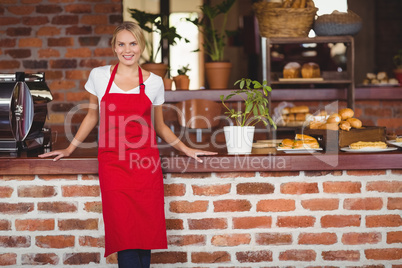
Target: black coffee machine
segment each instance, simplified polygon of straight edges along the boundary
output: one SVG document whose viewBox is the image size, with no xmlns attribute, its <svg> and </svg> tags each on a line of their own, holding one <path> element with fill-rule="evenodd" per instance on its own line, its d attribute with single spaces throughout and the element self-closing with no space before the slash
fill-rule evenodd
<svg viewBox="0 0 402 268">
<path fill-rule="evenodd" d="M 50 149 L 51 141 L 51 130 L 44 127 L 47 115 L 47 103 L 53 99 L 51 92 L 45 82 L 45 75 L 43 72 L 31 74 L 20 72 L 13 74 L 0 74 L 0 152 L 15 155 L 22 151 L 43 150 L 46 148 Z"/>
</svg>

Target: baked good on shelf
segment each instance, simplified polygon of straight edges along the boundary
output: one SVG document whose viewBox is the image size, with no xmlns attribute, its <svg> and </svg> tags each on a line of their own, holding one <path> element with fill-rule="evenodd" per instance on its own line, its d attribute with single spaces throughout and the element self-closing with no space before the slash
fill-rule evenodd
<svg viewBox="0 0 402 268">
<path fill-rule="evenodd" d="M 377 77 L 378 80 L 381 81 L 388 81 L 388 76 L 386 72 L 378 72 Z"/>
<path fill-rule="evenodd" d="M 301 66 L 299 63 L 295 62 L 290 62 L 286 64 L 283 69 L 283 78 L 300 78 L 301 76 Z"/>
<path fill-rule="evenodd" d="M 349 131 L 351 128 L 351 126 L 349 122 L 345 121 L 341 121 L 339 125 L 339 127 L 342 131 L 343 130 Z"/>
<path fill-rule="evenodd" d="M 302 77 L 305 78 L 319 78 L 321 74 L 320 73 L 320 69 L 319 65 L 313 62 L 309 62 L 304 64 L 303 65 L 301 71 Z"/>
<path fill-rule="evenodd" d="M 398 142 L 402 142 L 402 137 L 396 137 L 396 140 L 394 141 Z"/>
<path fill-rule="evenodd" d="M 344 108 L 344 109 L 339 110 L 339 112 L 338 112 L 341 117 L 342 120 L 347 120 L 348 118 L 352 118 L 354 115 L 354 111 L 352 109 L 348 108 Z"/>
<path fill-rule="evenodd" d="M 341 121 L 342 120 L 340 115 L 338 113 L 334 113 L 332 114 L 328 117 L 326 122 L 329 123 L 335 123 L 339 124 Z"/>
<path fill-rule="evenodd" d="M 317 141 L 314 137 L 304 134 L 296 134 L 295 139 L 298 140 L 310 140 Z"/>
<path fill-rule="evenodd" d="M 309 111 L 309 107 L 307 106 L 295 106 L 290 108 L 290 113 L 308 113 Z"/>
<path fill-rule="evenodd" d="M 318 129 L 334 130 L 339 130 L 339 123 L 325 123 L 321 125 L 320 125 Z"/>
<path fill-rule="evenodd" d="M 379 148 L 383 149 L 387 148 L 387 144 L 384 142 L 379 141 L 375 142 L 367 142 L 359 141 L 354 143 L 353 143 L 349 145 L 350 150 L 351 149 L 355 149 L 372 148 Z"/>
<path fill-rule="evenodd" d="M 346 121 L 350 123 L 351 127 L 356 128 L 360 128 L 362 127 L 362 123 L 359 119 L 355 118 L 348 118 Z"/>
<path fill-rule="evenodd" d="M 294 140 L 290 139 L 285 139 L 279 144 L 279 148 L 284 149 L 317 149 L 319 148 L 319 144 L 315 138 L 307 135 L 301 134 L 296 134 L 295 138 Z"/>
<path fill-rule="evenodd" d="M 298 125 L 303 124 L 311 114 L 309 112 L 309 107 L 307 106 L 296 106 L 292 107 L 286 107 L 281 110 L 281 116 L 284 123 L 288 125 Z"/>
</svg>

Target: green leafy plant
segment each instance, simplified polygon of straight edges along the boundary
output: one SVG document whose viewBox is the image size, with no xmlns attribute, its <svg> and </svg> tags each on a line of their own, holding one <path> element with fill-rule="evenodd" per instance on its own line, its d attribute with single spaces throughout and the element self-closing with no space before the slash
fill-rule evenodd
<svg viewBox="0 0 402 268">
<path fill-rule="evenodd" d="M 236 0 L 225 0 L 220 3 L 214 6 L 207 4 L 203 4 L 200 8 L 203 15 L 202 18 L 198 18 L 192 19 L 189 18 L 186 20 L 191 22 L 198 27 L 204 38 L 203 42 L 204 52 L 209 55 L 212 61 L 223 61 L 224 59 L 225 38 L 231 33 L 225 30 L 227 22 L 228 13 L 231 8 Z M 217 25 L 216 19 L 219 15 L 223 15 L 223 20 L 220 24 L 220 29 Z"/>
<path fill-rule="evenodd" d="M 144 59 L 148 62 L 156 63 L 156 57 L 162 47 L 160 41 L 156 49 L 154 49 L 154 40 L 153 33 L 157 33 L 161 35 L 161 39 L 167 40 L 167 44 L 170 46 L 172 45 L 176 45 L 177 41 L 183 39 L 187 43 L 190 41 L 177 33 L 176 27 L 170 27 L 163 23 L 161 14 L 155 14 L 149 13 L 136 9 L 132 9 L 128 8 L 129 12 L 131 16 L 145 32 L 147 32 L 145 48 L 149 56 L 149 59 Z"/>
<path fill-rule="evenodd" d="M 397 54 L 395 56 L 394 54 L 393 60 L 395 65 L 397 69 L 402 69 L 402 49 L 399 49 Z"/>
<path fill-rule="evenodd" d="M 230 118 L 234 119 L 238 127 L 239 126 L 252 126 L 256 124 L 261 121 L 267 126 L 269 122 L 276 130 L 276 126 L 269 113 L 268 100 L 265 96 L 267 96 L 268 92 L 272 91 L 272 87 L 268 86 L 267 81 L 263 81 L 263 84 L 258 81 L 245 78 L 242 78 L 234 83 L 234 85 L 239 84 L 240 90 L 233 91 L 228 95 L 226 97 L 223 95 L 220 96 L 222 103 L 227 110 L 228 111 L 224 113 Z M 245 106 L 244 111 L 240 110 L 236 110 L 227 106 L 225 102 L 234 97 L 235 96 L 240 96 L 244 100 Z"/>
<path fill-rule="evenodd" d="M 189 64 L 185 65 L 187 66 L 183 66 L 177 70 L 179 76 L 180 75 L 187 75 L 187 72 L 191 70 L 189 67 Z"/>
</svg>

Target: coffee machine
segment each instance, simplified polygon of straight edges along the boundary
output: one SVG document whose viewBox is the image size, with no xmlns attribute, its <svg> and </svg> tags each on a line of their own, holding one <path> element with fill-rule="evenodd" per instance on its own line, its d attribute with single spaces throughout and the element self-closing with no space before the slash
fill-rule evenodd
<svg viewBox="0 0 402 268">
<path fill-rule="evenodd" d="M 16 155 L 23 151 L 42 150 L 46 148 L 50 149 L 51 139 L 51 133 L 50 129 L 44 127 L 47 116 L 47 105 L 53 98 L 49 88 L 45 83 L 45 72 L 31 73 L 17 72 L 13 74 L 8 74 L 4 73 L 0 74 L 0 152 Z"/>
</svg>

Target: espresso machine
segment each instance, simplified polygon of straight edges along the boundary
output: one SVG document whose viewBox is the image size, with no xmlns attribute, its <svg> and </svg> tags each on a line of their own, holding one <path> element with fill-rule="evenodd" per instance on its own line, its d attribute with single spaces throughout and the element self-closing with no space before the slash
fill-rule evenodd
<svg viewBox="0 0 402 268">
<path fill-rule="evenodd" d="M 44 127 L 47 116 L 47 105 L 53 98 L 49 88 L 45 82 L 45 74 L 42 72 L 29 74 L 22 72 L 17 72 L 13 74 L 0 73 L 0 153 L 4 154 L 17 155 L 22 152 L 39 151 L 44 151 L 45 148 L 50 149 L 51 141 L 51 133 L 50 129 Z"/>
</svg>

